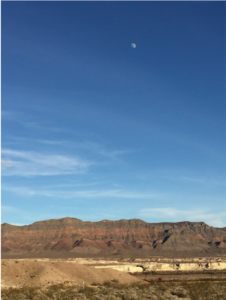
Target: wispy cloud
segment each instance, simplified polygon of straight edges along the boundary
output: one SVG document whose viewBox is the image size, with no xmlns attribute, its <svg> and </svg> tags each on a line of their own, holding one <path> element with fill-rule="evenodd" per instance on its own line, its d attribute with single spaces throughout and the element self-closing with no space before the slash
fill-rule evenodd
<svg viewBox="0 0 226 300">
<path fill-rule="evenodd" d="M 20 126 L 22 126 L 30 130 L 39 130 L 37 131 L 43 130 L 53 132 L 71 132 L 70 128 L 63 128 L 48 126 L 47 125 L 46 121 L 43 121 L 43 117 L 42 119 L 39 118 L 35 115 L 31 113 L 26 113 L 19 111 L 2 110 L 1 113 L 1 117 L 3 121 L 6 121 L 15 122 Z"/>
<path fill-rule="evenodd" d="M 18 114 L 17 112 L 5 110 L 2 110 L 1 113 L 1 117 L 2 119 L 11 120 L 15 120 L 15 119 Z"/>
<path fill-rule="evenodd" d="M 225 211 L 221 212 L 217 212 L 215 213 L 208 210 L 203 209 L 183 210 L 176 209 L 171 207 L 166 207 L 168 208 L 151 208 L 141 209 L 139 212 L 140 217 L 142 217 L 148 219 L 152 219 L 155 223 L 156 221 L 157 220 L 163 222 L 175 222 L 184 221 L 205 222 L 209 225 L 217 227 L 222 227 L 226 226 L 226 213 Z"/>
<path fill-rule="evenodd" d="M 11 167 L 15 165 L 16 164 L 18 163 L 16 161 L 8 160 L 1 160 L 1 165 L 2 169 L 9 167 Z"/>
<path fill-rule="evenodd" d="M 70 174 L 81 173 L 87 170 L 88 167 L 94 163 L 77 157 L 71 157 L 63 155 L 47 154 L 42 154 L 34 152 L 24 151 L 18 151 L 7 149 L 2 149 L 3 165 L 3 170 L 2 175 L 9 176 L 46 176 L 55 175 Z"/>
<path fill-rule="evenodd" d="M 26 143 L 30 143 L 28 144 L 34 143 L 35 145 L 40 144 L 52 145 L 61 146 L 67 146 L 72 145 L 72 143 L 66 140 L 52 140 L 32 138 L 28 138 L 15 136 L 10 135 L 6 137 L 7 141 L 7 144 L 18 144 L 20 145 Z"/>
<path fill-rule="evenodd" d="M 6 213 L 16 213 L 21 211 L 23 211 L 19 209 L 11 206 L 3 206 L 5 205 L 1 206 L 1 211 L 3 214 Z"/>
<path fill-rule="evenodd" d="M 226 186 L 226 181 L 225 174 L 218 174 L 215 172 L 200 172 L 196 171 L 196 172 L 189 169 L 180 168 L 174 169 L 175 168 L 170 169 L 166 169 L 162 168 L 163 169 L 155 169 L 150 172 L 150 171 L 145 172 L 145 171 L 136 174 L 136 177 L 140 180 L 155 180 L 163 182 L 169 182 L 186 185 L 206 186 L 210 187 L 211 186 Z"/>
<path fill-rule="evenodd" d="M 118 159 L 119 156 L 128 153 L 132 152 L 131 151 L 125 150 L 107 150 L 101 145 L 100 144 L 88 141 L 85 142 L 80 144 L 80 147 L 83 148 L 87 149 L 95 153 L 105 157 L 108 158 L 115 160 Z"/>
<path fill-rule="evenodd" d="M 24 187 L 14 187 L 3 185 L 1 190 L 3 190 L 20 195 L 25 196 L 41 196 L 59 198 L 66 199 L 70 199 L 77 198 L 75 199 L 84 198 L 117 198 L 140 199 L 156 199 L 162 196 L 162 195 L 154 193 L 142 193 L 130 191 L 113 189 L 97 190 L 58 190 L 57 188 L 53 190 L 49 189 L 32 189 Z"/>
<path fill-rule="evenodd" d="M 116 149 L 106 149 L 106 147 L 100 143 L 87 140 L 79 142 L 77 141 L 62 140 L 42 139 L 32 138 L 13 136 L 8 136 L 7 139 L 7 143 L 20 144 L 28 143 L 32 143 L 36 145 L 39 144 L 43 144 L 53 146 L 51 145 L 61 146 L 79 149 L 83 149 L 94 154 L 103 158 L 107 158 L 113 160 L 118 160 L 120 156 L 121 156 L 128 153 L 134 152 L 134 149 L 133 151 L 126 149 L 128 150 Z"/>
<path fill-rule="evenodd" d="M 26 127 L 33 128 L 40 128 L 40 122 L 34 122 L 34 117 L 32 117 L 28 115 L 23 115 L 25 114 L 17 111 L 3 110 L 2 109 L 1 116 L 3 120 L 5 120 L 13 122 L 16 122 Z M 32 121 L 27 121 L 30 119 L 32 119 Z"/>
</svg>

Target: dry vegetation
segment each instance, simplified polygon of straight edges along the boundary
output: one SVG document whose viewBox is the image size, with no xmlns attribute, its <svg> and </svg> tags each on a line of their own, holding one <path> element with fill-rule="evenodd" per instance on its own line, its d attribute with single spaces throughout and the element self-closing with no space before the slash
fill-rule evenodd
<svg viewBox="0 0 226 300">
<path fill-rule="evenodd" d="M 139 273 L 131 275 L 112 269 L 96 269 L 92 266 L 67 262 L 41 261 L 31 260 L 2 260 L 2 300 L 89 300 L 144 300 L 148 299 L 155 300 L 175 300 L 179 299 L 190 300 L 226 300 L 226 275 L 225 271 L 210 271 L 202 273 L 198 272 L 155 272 Z"/>
<path fill-rule="evenodd" d="M 213 282 L 180 283 L 170 283 L 154 282 L 150 284 L 135 283 L 131 285 L 121 284 L 115 280 L 113 281 L 108 281 L 101 285 L 94 284 L 89 286 L 80 287 L 76 286 L 66 286 L 62 284 L 49 286 L 48 288 L 27 287 L 19 288 L 2 289 L 2 300 L 23 300 L 27 299 L 34 300 L 84 300 L 88 299 L 93 300 L 143 300 L 147 299 L 156 300 L 174 300 L 178 299 L 191 300 L 222 300 L 226 299 L 226 281 L 217 283 Z"/>
</svg>

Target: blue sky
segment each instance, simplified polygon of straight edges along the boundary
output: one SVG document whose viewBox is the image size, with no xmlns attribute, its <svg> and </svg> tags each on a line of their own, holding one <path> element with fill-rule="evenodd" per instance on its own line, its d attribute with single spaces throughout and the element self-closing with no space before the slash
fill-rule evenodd
<svg viewBox="0 0 226 300">
<path fill-rule="evenodd" d="M 44 2 L 26 2 L 2 2 L 2 184 L 2 223 L 29 224 L 35 221 L 68 216 L 91 221 L 139 218 L 149 222 L 204 221 L 211 226 L 226 227 L 226 126 L 225 122 L 226 68 L 226 29 L 226 2 Z M 132 42 L 136 44 L 136 48 L 131 47 Z"/>
</svg>

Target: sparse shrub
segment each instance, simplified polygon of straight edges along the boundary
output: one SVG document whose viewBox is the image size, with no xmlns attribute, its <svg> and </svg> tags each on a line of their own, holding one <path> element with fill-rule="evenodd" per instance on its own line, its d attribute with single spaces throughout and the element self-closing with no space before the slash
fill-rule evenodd
<svg viewBox="0 0 226 300">
<path fill-rule="evenodd" d="M 167 286 L 164 284 L 159 284 L 158 286 L 158 290 L 165 292 L 167 290 Z"/>
<path fill-rule="evenodd" d="M 53 284 L 55 285 L 50 285 L 49 288 L 51 290 L 55 290 L 64 289 L 65 288 L 64 284 Z"/>
<path fill-rule="evenodd" d="M 110 281 L 114 282 L 112 283 L 118 284 L 119 282 L 119 280 L 115 279 L 114 279 Z"/>
<path fill-rule="evenodd" d="M 108 281 L 101 285 L 94 284 L 99 287 L 86 286 L 83 288 L 75 286 L 66 286 L 62 284 L 52 285 L 45 289 L 41 289 L 36 287 L 30 287 L 16 288 L 2 289 L 2 300 L 140 300 L 149 299 L 156 300 L 169 299 L 177 297 L 179 299 L 187 298 L 193 300 L 226 300 L 226 281 L 218 282 L 186 282 L 182 283 L 170 282 L 155 282 L 152 284 L 144 284 L 139 282 L 132 284 L 121 284 L 116 281 Z"/>
<path fill-rule="evenodd" d="M 113 286 L 113 282 L 109 281 L 105 281 L 103 284 L 103 286 L 108 287 L 112 287 Z"/>
<path fill-rule="evenodd" d="M 94 288 L 86 286 L 83 287 L 85 288 L 80 288 L 78 291 L 78 293 L 82 293 L 87 297 L 88 297 L 89 300 L 89 297 L 93 297 L 94 295 L 94 290 L 95 292 Z"/>
</svg>

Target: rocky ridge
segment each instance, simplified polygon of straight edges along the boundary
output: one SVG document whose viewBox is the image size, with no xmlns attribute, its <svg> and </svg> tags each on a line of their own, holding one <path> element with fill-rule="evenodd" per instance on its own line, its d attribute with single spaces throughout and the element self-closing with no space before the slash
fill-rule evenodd
<svg viewBox="0 0 226 300">
<path fill-rule="evenodd" d="M 137 256 L 165 255 L 176 254 L 180 255 L 182 254 L 187 255 L 226 254 L 226 228 L 216 228 L 209 226 L 203 222 L 187 222 L 189 221 L 174 223 L 150 223 L 137 219 L 113 221 L 105 220 L 97 222 L 87 222 L 74 218 L 64 218 L 60 219 L 54 219 L 36 222 L 30 225 L 20 226 L 16 226 L 5 223 L 1 225 L 2 239 L 2 255 L 16 254 L 20 255 L 27 254 L 43 254 L 47 256 L 53 254 L 58 255 L 63 253 L 73 257 L 83 257 L 107 255 Z"/>
</svg>

